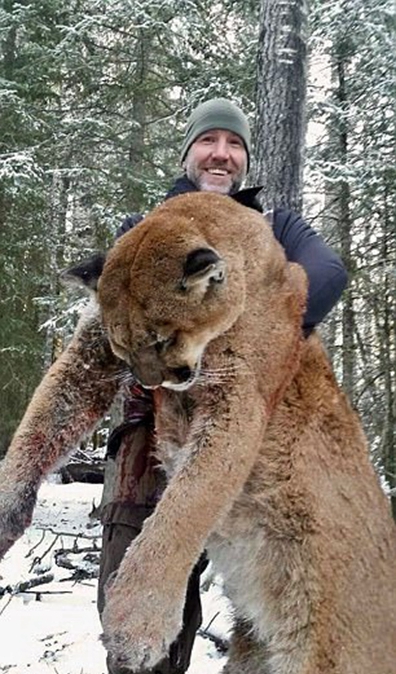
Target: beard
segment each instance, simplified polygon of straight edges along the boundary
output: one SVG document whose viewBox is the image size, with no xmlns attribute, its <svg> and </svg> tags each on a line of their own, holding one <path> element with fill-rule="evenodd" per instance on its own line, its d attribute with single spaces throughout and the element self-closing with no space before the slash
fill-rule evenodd
<svg viewBox="0 0 396 674">
<path fill-rule="evenodd" d="M 246 170 L 244 166 L 241 170 L 233 175 L 229 174 L 225 176 L 223 181 L 216 181 L 216 178 L 211 179 L 210 175 L 198 168 L 194 162 L 189 162 L 187 161 L 185 167 L 187 178 L 201 191 L 207 191 L 227 195 L 235 193 L 240 189 L 246 176 Z M 220 163 L 217 167 L 213 166 L 212 168 L 224 168 Z"/>
</svg>

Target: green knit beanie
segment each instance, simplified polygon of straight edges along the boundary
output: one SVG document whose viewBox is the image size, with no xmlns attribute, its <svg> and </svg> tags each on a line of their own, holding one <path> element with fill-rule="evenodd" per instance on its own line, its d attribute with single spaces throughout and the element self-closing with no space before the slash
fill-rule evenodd
<svg viewBox="0 0 396 674">
<path fill-rule="evenodd" d="M 181 162 L 183 162 L 190 147 L 201 134 L 214 129 L 223 129 L 234 133 L 240 137 L 244 143 L 247 154 L 247 169 L 249 169 L 251 146 L 251 135 L 248 121 L 242 110 L 229 100 L 222 98 L 217 98 L 205 102 L 199 105 L 192 113 L 188 121 L 181 152 Z"/>
</svg>

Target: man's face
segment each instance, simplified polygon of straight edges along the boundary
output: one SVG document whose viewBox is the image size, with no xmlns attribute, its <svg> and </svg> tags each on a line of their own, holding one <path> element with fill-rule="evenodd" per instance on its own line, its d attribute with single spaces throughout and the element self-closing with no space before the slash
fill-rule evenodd
<svg viewBox="0 0 396 674">
<path fill-rule="evenodd" d="M 183 166 L 190 181 L 203 191 L 210 191 L 225 194 L 237 191 L 246 177 L 247 169 L 247 153 L 243 141 L 238 135 L 226 130 L 214 129 L 200 135 L 190 147 Z"/>
</svg>

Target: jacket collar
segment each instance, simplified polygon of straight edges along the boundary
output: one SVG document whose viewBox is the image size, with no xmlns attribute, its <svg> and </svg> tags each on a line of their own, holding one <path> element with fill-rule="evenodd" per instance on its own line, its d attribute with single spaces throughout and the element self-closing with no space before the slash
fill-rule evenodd
<svg viewBox="0 0 396 674">
<path fill-rule="evenodd" d="M 263 186 L 256 186 L 240 190 L 230 196 L 239 203 L 247 207 L 249 207 L 262 212 L 262 208 L 257 198 L 258 194 L 263 190 Z M 175 183 L 166 195 L 165 200 L 173 197 L 190 192 L 196 192 L 200 190 L 189 180 L 185 174 L 176 179 Z"/>
</svg>

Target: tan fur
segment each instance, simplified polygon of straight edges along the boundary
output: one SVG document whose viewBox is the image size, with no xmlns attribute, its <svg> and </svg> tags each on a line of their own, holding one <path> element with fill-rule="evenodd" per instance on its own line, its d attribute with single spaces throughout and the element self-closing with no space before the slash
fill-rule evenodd
<svg viewBox="0 0 396 674">
<path fill-rule="evenodd" d="M 34 396 L 14 437 L 5 458 L 0 465 L 0 559 L 30 523 L 38 489 L 42 480 L 68 452 L 75 448 L 84 435 L 92 430 L 108 409 L 121 383 L 117 375 L 120 371 L 120 363 L 111 350 L 99 320 L 97 306 L 90 303 L 82 316 L 72 341 L 60 358 L 54 363 L 35 392 Z"/>
<path fill-rule="evenodd" d="M 396 537 L 387 502 L 376 480 L 359 422 L 336 384 L 318 337 L 301 340 L 300 328 L 305 286 L 302 270 L 289 264 L 261 216 L 234 203 L 231 199 L 212 194 L 189 194 L 165 203 L 118 243 L 107 262 L 100 281 L 99 300 L 113 350 L 130 364 L 142 383 L 155 389 L 159 451 L 170 482 L 153 516 L 145 524 L 142 534 L 129 548 L 109 594 L 103 620 L 107 647 L 133 670 L 152 666 L 165 654 L 180 628 L 187 578 L 200 552 L 206 546 L 217 570 L 223 574 L 226 591 L 234 605 L 237 623 L 227 674 L 392 674 L 396 671 Z M 202 274 L 185 279 L 185 262 L 191 251 L 205 247 L 217 252 L 220 262 Z M 189 366 L 198 375 L 192 383 L 178 384 L 173 369 Z"/>
<path fill-rule="evenodd" d="M 396 538 L 388 506 L 372 468 L 359 422 L 338 388 L 318 338 L 301 339 L 300 326 L 305 290 L 304 274 L 297 266 L 288 264 L 262 217 L 224 197 L 212 194 L 190 194 L 170 200 L 119 241 L 108 260 L 99 288 L 103 316 L 115 354 L 129 362 L 142 382 L 155 388 L 158 449 L 170 482 L 157 509 L 127 553 L 109 593 L 104 618 L 105 640 L 109 649 L 134 670 L 151 666 L 165 654 L 180 628 L 186 584 L 192 566 L 205 546 L 225 581 L 225 587 L 235 607 L 235 631 L 226 674 L 395 674 L 396 664 Z M 96 315 L 86 314 L 70 346 L 51 369 L 36 392 L 0 470 L 0 557 L 30 521 L 39 482 L 46 473 L 106 411 L 120 385 L 120 363 L 112 354 Z M 217 251 L 218 259 L 204 271 L 185 276 L 186 255 L 198 247 Z M 196 367 L 203 353 L 199 376 L 184 386 L 174 368 Z"/>
</svg>

